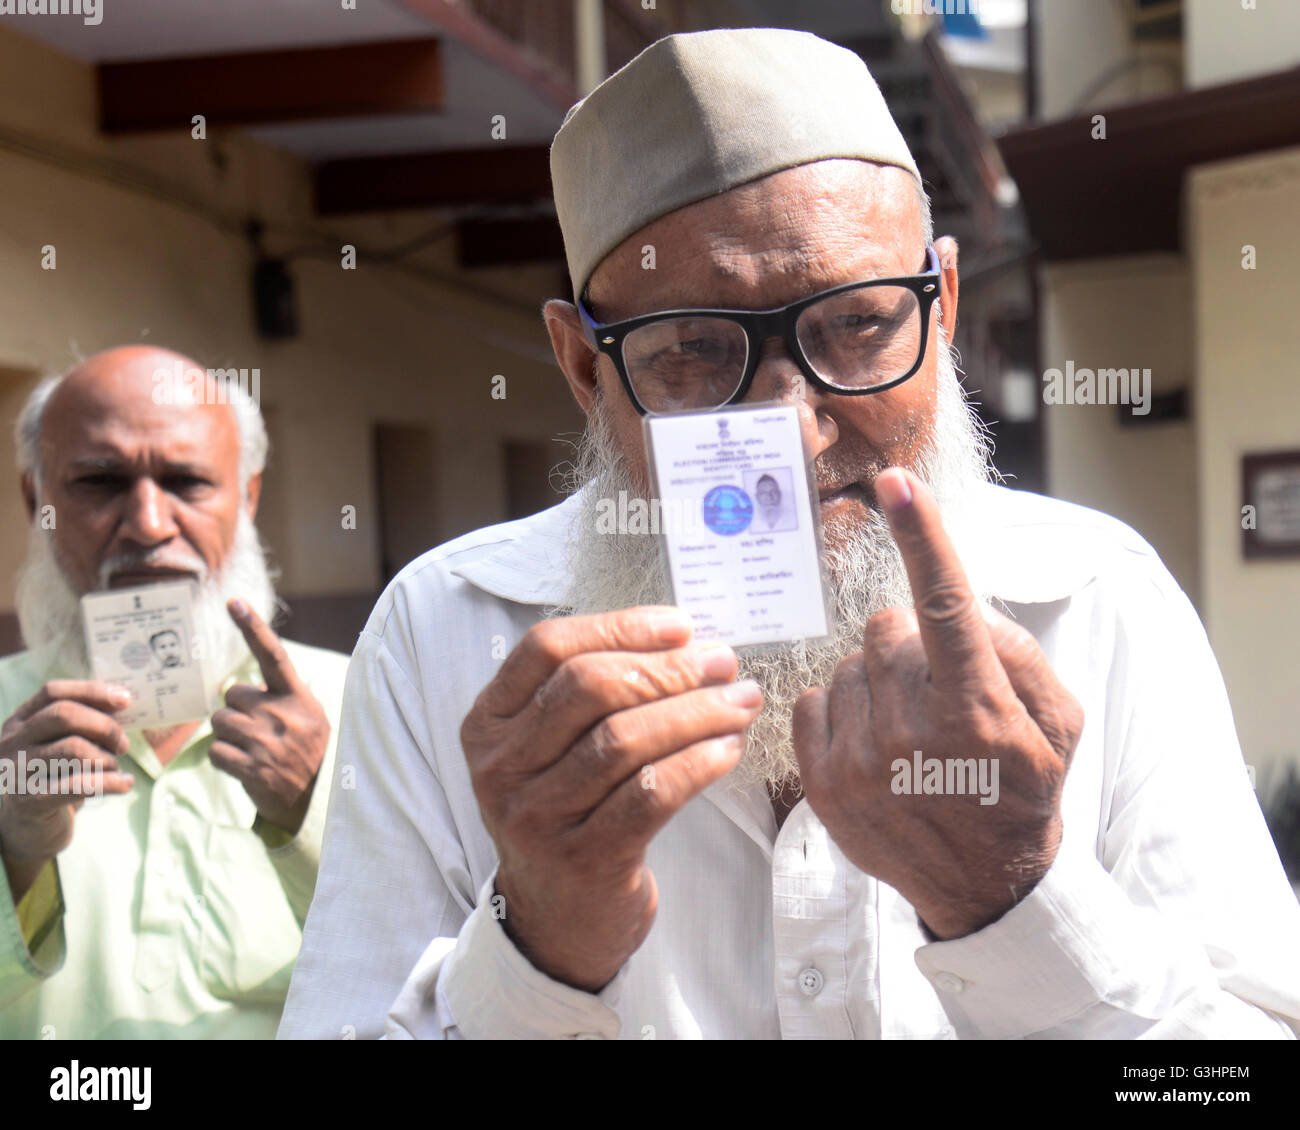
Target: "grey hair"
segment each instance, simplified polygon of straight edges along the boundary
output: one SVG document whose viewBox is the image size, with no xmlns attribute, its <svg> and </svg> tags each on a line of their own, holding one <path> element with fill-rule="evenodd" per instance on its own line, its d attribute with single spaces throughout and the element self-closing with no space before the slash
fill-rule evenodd
<svg viewBox="0 0 1300 1130">
<path fill-rule="evenodd" d="M 218 387 L 218 403 L 228 403 L 235 415 L 240 443 L 239 478 L 241 495 L 246 496 L 250 479 L 264 470 L 269 452 L 269 441 L 263 416 L 256 401 L 238 382 L 219 370 L 207 370 L 208 376 Z M 16 419 L 14 431 L 17 468 L 22 474 L 30 474 L 38 490 L 42 481 L 41 444 L 45 411 L 52 396 L 70 373 L 45 377 L 33 390 Z"/>
<path fill-rule="evenodd" d="M 923 231 L 923 239 L 926 246 L 933 244 L 934 238 L 934 228 L 930 200 L 919 180 L 915 184 Z"/>
</svg>

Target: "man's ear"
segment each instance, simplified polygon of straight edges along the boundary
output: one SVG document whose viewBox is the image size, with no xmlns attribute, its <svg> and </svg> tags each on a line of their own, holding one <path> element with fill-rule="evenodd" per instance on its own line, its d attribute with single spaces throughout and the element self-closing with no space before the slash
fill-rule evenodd
<svg viewBox="0 0 1300 1130">
<path fill-rule="evenodd" d="M 958 277 L 958 244 L 952 236 L 943 236 L 935 241 L 934 246 L 939 260 L 941 272 L 941 293 L 940 300 L 943 330 L 948 345 L 953 343 L 957 320 L 958 294 L 959 290 Z"/>
<path fill-rule="evenodd" d="M 258 472 L 251 477 L 246 485 L 244 504 L 250 521 L 255 521 L 259 502 L 262 483 L 262 473 Z"/>
<path fill-rule="evenodd" d="M 544 305 L 543 314 L 556 358 L 574 397 L 584 414 L 589 414 L 597 397 L 596 372 L 597 354 L 584 335 L 577 309 L 574 305 L 554 298 Z"/>
<path fill-rule="evenodd" d="M 23 472 L 20 477 L 20 489 L 23 503 L 28 515 L 29 520 L 34 520 L 36 515 L 36 495 L 33 477 L 30 472 Z"/>
</svg>

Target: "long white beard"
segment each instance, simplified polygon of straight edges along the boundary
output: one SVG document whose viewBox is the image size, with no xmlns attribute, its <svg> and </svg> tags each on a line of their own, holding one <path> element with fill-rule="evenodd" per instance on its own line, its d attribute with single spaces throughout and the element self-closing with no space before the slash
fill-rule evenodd
<svg viewBox="0 0 1300 1130">
<path fill-rule="evenodd" d="M 97 591 L 106 591 L 112 571 L 127 564 L 180 567 L 199 570 L 195 620 L 206 671 L 215 689 L 248 655 L 247 645 L 226 609 L 227 600 L 239 598 L 269 623 L 277 608 L 273 578 L 252 520 L 241 510 L 235 541 L 219 574 L 207 570 L 197 558 L 187 555 L 182 558 L 168 551 L 154 551 L 107 560 L 101 568 Z M 28 551 L 16 585 L 16 609 L 23 640 L 31 653 L 34 667 L 42 676 L 56 670 L 74 678 L 91 678 L 80 612 L 80 597 L 68 582 L 55 554 L 53 534 L 35 522 L 29 530 Z"/>
<path fill-rule="evenodd" d="M 864 524 L 845 517 L 823 523 L 823 535 L 833 632 L 826 640 L 738 649 L 740 676 L 758 682 L 766 704 L 749 731 L 746 751 L 731 780 L 742 789 L 761 782 L 774 791 L 798 779 L 791 734 L 793 703 L 812 686 L 828 687 L 841 660 L 861 649 L 863 627 L 871 616 L 887 607 L 912 607 L 913 600 L 906 571 L 884 513 L 873 508 Z M 570 588 L 565 602 L 551 614 L 592 614 L 633 606 L 671 603 L 671 589 L 657 536 L 608 531 L 608 522 L 597 524 L 602 500 L 617 500 L 621 490 L 631 500 L 640 494 L 609 429 L 604 407 L 597 403 L 576 452 L 570 485 L 589 484 L 570 547 Z M 967 491 L 991 478 L 989 442 L 983 426 L 964 396 L 951 352 L 940 349 L 937 366 L 937 401 L 930 441 L 909 469 L 933 489 L 950 533 L 959 526 Z"/>
</svg>

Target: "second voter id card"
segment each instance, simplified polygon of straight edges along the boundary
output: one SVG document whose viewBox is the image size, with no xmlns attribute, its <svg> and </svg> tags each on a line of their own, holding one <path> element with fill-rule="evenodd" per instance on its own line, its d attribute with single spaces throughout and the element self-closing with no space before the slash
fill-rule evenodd
<svg viewBox="0 0 1300 1130">
<path fill-rule="evenodd" d="M 811 494 L 797 408 L 787 405 L 759 405 L 707 412 L 646 416 L 644 425 L 675 604 L 693 617 L 696 639 L 742 646 L 824 637 L 829 631 L 821 565 L 818 517 Z"/>
<path fill-rule="evenodd" d="M 131 705 L 115 716 L 126 729 L 160 728 L 201 718 L 210 713 L 206 679 L 197 641 L 194 611 L 195 589 L 193 582 L 183 581 L 89 594 L 81 598 L 81 607 L 87 648 L 94 679 L 126 688 L 132 695 Z"/>
</svg>

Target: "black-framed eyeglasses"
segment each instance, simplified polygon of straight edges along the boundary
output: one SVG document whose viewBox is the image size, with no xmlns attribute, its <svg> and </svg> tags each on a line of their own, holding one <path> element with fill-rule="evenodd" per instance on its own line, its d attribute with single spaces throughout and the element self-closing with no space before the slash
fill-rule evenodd
<svg viewBox="0 0 1300 1130">
<path fill-rule="evenodd" d="M 914 375 L 922 364 L 927 345 L 930 308 L 940 294 L 940 266 L 934 246 L 927 246 L 923 274 L 875 279 L 838 286 L 780 308 L 761 311 L 714 309 L 680 309 L 658 312 L 608 324 L 597 323 L 580 298 L 578 307 L 586 336 L 594 347 L 610 357 L 634 406 L 641 415 L 718 408 L 738 402 L 747 395 L 758 367 L 763 342 L 773 336 L 781 337 L 804 376 L 817 388 L 840 395 L 864 395 L 892 389 Z"/>
</svg>

